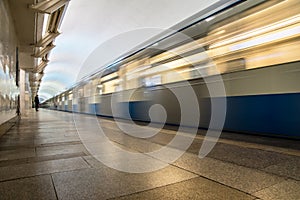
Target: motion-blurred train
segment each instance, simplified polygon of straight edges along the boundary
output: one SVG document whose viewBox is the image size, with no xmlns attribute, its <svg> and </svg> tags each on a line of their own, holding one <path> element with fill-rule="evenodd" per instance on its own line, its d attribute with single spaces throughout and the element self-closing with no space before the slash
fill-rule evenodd
<svg viewBox="0 0 300 200">
<path fill-rule="evenodd" d="M 105 70 L 85 78 L 72 88 L 46 101 L 43 106 L 53 109 L 112 117 L 130 118 L 141 121 L 150 122 L 149 110 L 154 103 L 163 106 L 167 114 L 166 124 L 180 125 L 181 115 L 180 102 L 170 88 L 180 91 L 192 87 L 197 97 L 200 113 L 199 128 L 207 128 L 211 119 L 211 103 L 213 99 L 226 97 L 227 109 L 224 130 L 247 133 L 286 137 L 300 139 L 300 133 L 300 0 L 251 0 L 249 1 L 235 1 L 231 4 L 222 2 L 205 9 L 197 19 L 184 28 L 173 33 L 106 67 Z M 226 93 L 222 96 L 211 96 L 209 90 L 216 82 L 223 81 Z M 119 113 L 117 117 L 113 115 L 112 106 L 117 106 L 121 111 L 123 106 L 129 107 L 129 113 Z M 121 96 L 116 103 L 111 99 L 117 94 Z M 213 78 L 221 74 L 221 80 Z M 189 37 L 180 37 L 181 34 Z"/>
</svg>

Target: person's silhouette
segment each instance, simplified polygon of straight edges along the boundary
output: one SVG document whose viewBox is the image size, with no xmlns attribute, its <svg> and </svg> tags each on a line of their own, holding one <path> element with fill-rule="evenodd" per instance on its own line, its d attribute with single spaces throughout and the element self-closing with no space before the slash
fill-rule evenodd
<svg viewBox="0 0 300 200">
<path fill-rule="evenodd" d="M 37 94 L 35 97 L 34 103 L 35 101 L 35 110 L 38 111 L 39 105 L 39 99 Z"/>
</svg>

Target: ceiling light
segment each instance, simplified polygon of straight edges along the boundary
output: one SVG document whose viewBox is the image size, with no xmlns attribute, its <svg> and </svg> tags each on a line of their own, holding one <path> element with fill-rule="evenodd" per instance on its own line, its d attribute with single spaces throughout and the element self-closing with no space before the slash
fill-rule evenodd
<svg viewBox="0 0 300 200">
<path fill-rule="evenodd" d="M 39 50 L 34 54 L 31 56 L 38 58 L 38 57 L 42 57 L 50 51 L 56 46 L 54 45 L 50 45 L 44 48 Z"/>
<path fill-rule="evenodd" d="M 45 62 L 41 62 L 37 67 L 35 71 L 39 73 L 41 73 L 47 65 L 47 63 Z"/>
<path fill-rule="evenodd" d="M 40 41 L 39 40 L 35 46 L 38 47 L 44 47 L 48 45 L 52 42 L 53 42 L 54 39 L 59 35 L 61 34 L 58 32 L 56 33 L 47 33 Z"/>
</svg>

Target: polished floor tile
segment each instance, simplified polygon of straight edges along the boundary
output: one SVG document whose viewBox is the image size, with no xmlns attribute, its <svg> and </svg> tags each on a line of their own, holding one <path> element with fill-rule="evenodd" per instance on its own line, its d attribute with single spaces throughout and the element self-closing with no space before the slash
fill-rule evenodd
<svg viewBox="0 0 300 200">
<path fill-rule="evenodd" d="M 207 157 L 202 159 L 193 154 L 185 153 L 181 158 L 176 161 L 175 165 L 203 176 L 218 182 L 240 190 L 251 194 L 262 189 L 273 185 L 284 180 L 282 177 L 266 173 L 258 170 L 245 167 L 230 163 L 225 162 Z"/>
<path fill-rule="evenodd" d="M 284 176 L 290 178 L 300 181 L 300 162 L 299 158 L 295 156 L 291 156 L 289 160 L 285 162 L 280 163 L 275 165 L 270 166 L 264 169 L 263 170 L 267 172 L 276 174 Z"/>
<path fill-rule="evenodd" d="M 36 152 L 37 156 L 45 156 L 61 154 L 74 153 L 84 152 L 84 153 L 88 154 L 87 150 L 85 149 L 84 145 L 80 144 L 71 144 L 67 145 L 65 144 L 61 144 L 63 145 L 50 146 L 42 147 L 38 147 L 36 148 Z"/>
<path fill-rule="evenodd" d="M 22 158 L 35 157 L 35 149 L 33 148 L 18 148 L 20 149 L 11 150 L 7 150 L 1 151 L 0 149 L 0 161 L 9 160 L 21 159 Z"/>
<path fill-rule="evenodd" d="M 191 137 L 190 133 L 177 135 L 175 126 L 164 126 L 168 129 L 161 130 L 154 127 L 143 127 L 143 135 L 152 131 L 157 131 L 156 135 L 145 139 L 129 135 L 134 133 L 139 137 L 137 130 L 124 120 L 120 120 L 121 125 L 131 131 L 130 134 L 125 134 L 112 119 L 62 112 L 41 109 L 39 112 L 29 112 L 27 117 L 22 117 L 20 122 L 0 138 L 0 199 L 108 199 L 112 198 L 121 199 L 231 199 L 259 200 L 270 199 L 300 199 L 299 177 L 300 152 L 296 141 L 256 136 L 227 133 L 219 139 L 214 149 L 203 159 L 198 158 L 198 153 L 204 140 L 205 130 L 199 130 L 198 134 L 191 145 L 186 151 L 182 151 L 184 140 Z M 94 122 L 99 123 L 106 136 L 112 143 L 107 143 L 102 140 L 95 140 L 99 127 L 91 126 Z M 177 161 L 172 160 L 171 153 L 184 153 Z M 140 157 L 131 157 L 121 153 L 120 150 L 134 154 L 140 154 Z M 179 143 L 166 147 L 175 137 L 180 138 Z M 135 173 L 122 172 L 115 169 L 136 169 Z M 156 156 L 152 153 L 162 149 L 169 150 Z M 78 131 L 89 136 L 83 142 Z M 150 170 L 158 166 L 167 166 L 154 172 Z M 98 149 L 94 156 L 91 147 Z M 117 149 L 111 150 L 110 145 L 114 145 Z M 144 172 L 145 169 L 152 172 Z M 142 126 L 146 124 L 139 122 Z M 110 168 L 105 164 L 109 163 Z"/>
<path fill-rule="evenodd" d="M 237 190 L 234 190 L 231 188 L 215 182 L 204 178 L 199 177 L 177 183 L 141 192 L 136 193 L 129 195 L 117 198 L 114 200 L 137 200 L 146 199 L 151 200 L 164 199 L 168 199 L 181 200 L 186 199 L 209 200 L 252 200 L 256 199 L 255 197 Z"/>
<path fill-rule="evenodd" d="M 300 181 L 290 180 L 286 180 L 286 181 L 278 183 L 270 187 L 264 189 L 255 193 L 254 195 L 262 199 L 267 200 L 299 200 L 300 194 Z"/>
<path fill-rule="evenodd" d="M 155 172 L 139 174 L 119 172 L 110 168 L 104 167 L 100 169 L 87 169 L 70 172 L 56 173 L 52 175 L 59 199 L 104 199 L 116 197 L 142 191 L 156 188 L 197 177 L 197 175 L 175 167 L 171 166 Z"/>
<path fill-rule="evenodd" d="M 89 167 L 87 163 L 81 158 L 71 158 L 67 159 L 53 160 L 40 162 L 24 164 L 16 165 L 12 166 L 0 167 L 0 181 L 2 181 L 20 178 L 25 177 L 35 176 L 45 174 L 49 174 L 58 172 L 74 170 L 78 169 L 87 168 Z"/>
<path fill-rule="evenodd" d="M 37 176 L 28 178 L 12 180 L 13 181 L 0 182 L 0 199 L 3 200 L 42 200 L 40 199 L 47 200 L 55 200 L 57 199 L 50 175 L 45 175 L 41 176 Z"/>
</svg>

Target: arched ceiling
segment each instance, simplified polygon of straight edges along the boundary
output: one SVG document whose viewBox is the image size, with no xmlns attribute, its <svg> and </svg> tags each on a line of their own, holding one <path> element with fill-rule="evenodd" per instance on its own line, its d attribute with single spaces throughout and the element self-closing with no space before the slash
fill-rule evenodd
<svg viewBox="0 0 300 200">
<path fill-rule="evenodd" d="M 65 90 L 70 87 L 78 81 L 80 77 L 94 71 L 96 67 L 101 67 L 101 64 L 106 63 L 115 59 L 123 53 L 152 37 L 162 31 L 172 26 L 197 13 L 220 0 L 207 1 L 203 0 L 161 0 L 157 1 L 149 0 L 116 0 L 112 1 L 106 0 L 71 0 L 68 6 L 59 30 L 62 34 L 56 38 L 55 43 L 56 47 L 51 51 L 49 58 L 50 61 L 44 71 L 44 75 L 41 82 L 39 90 L 39 95 L 45 100 Z M 98 58 L 105 60 L 99 61 L 100 65 L 90 69 L 87 68 L 81 69 L 88 56 L 97 48 L 102 45 L 103 56 Z M 122 41 L 120 35 L 130 32 L 134 32 L 143 29 L 155 30 L 153 31 L 137 32 L 136 42 L 134 39 L 128 43 L 121 45 Z"/>
</svg>

